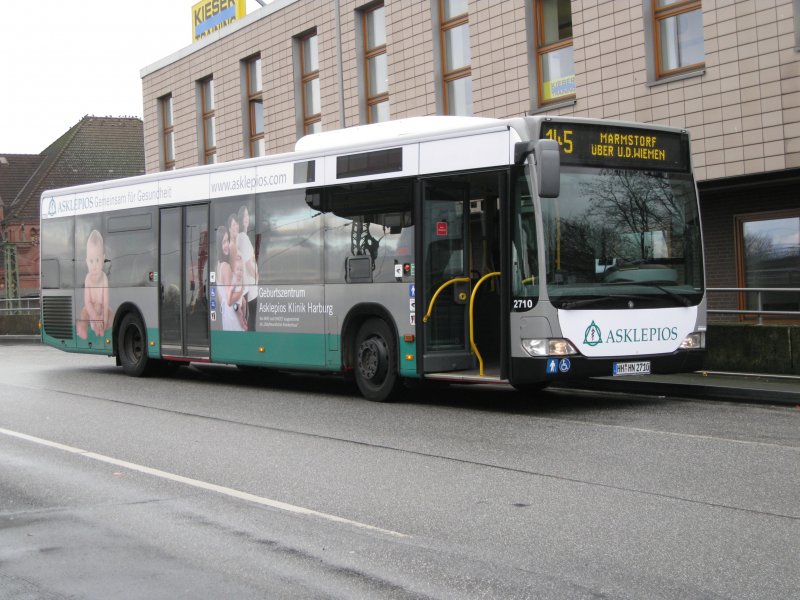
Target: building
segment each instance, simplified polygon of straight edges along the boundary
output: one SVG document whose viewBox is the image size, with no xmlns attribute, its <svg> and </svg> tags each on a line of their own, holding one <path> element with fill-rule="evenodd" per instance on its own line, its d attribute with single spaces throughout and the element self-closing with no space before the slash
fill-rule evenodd
<svg viewBox="0 0 800 600">
<path fill-rule="evenodd" d="M 142 70 L 147 172 L 292 150 L 295 141 L 306 133 L 419 115 L 448 114 L 507 117 L 536 113 L 585 116 L 665 124 L 688 129 L 693 139 L 693 160 L 700 189 L 709 287 L 800 287 L 800 200 L 795 183 L 800 175 L 800 0 L 383 0 L 275 0 L 259 10 Z M 800 311 L 800 293 L 766 293 L 763 308 Z M 717 293 L 711 297 L 711 308 L 753 308 L 755 296 Z"/>
<path fill-rule="evenodd" d="M 39 296 L 39 215 L 42 192 L 51 189 L 137 175 L 144 173 L 143 124 L 139 118 L 118 118 L 86 116 L 38 155 L 0 154 L 0 225 L 4 259 L 0 267 L 0 298 Z"/>
</svg>

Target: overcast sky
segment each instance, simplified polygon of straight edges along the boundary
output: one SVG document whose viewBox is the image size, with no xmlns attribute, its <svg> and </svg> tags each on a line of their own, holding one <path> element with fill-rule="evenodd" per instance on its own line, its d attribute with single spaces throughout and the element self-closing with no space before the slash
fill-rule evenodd
<svg viewBox="0 0 800 600">
<path fill-rule="evenodd" d="M 0 0 L 0 154 L 38 154 L 86 115 L 105 116 L 142 116 L 141 69 L 192 43 L 191 8 L 198 0 L 28 0 L 23 2 Z M 256 0 L 247 0 L 247 13 L 260 8 Z"/>
</svg>

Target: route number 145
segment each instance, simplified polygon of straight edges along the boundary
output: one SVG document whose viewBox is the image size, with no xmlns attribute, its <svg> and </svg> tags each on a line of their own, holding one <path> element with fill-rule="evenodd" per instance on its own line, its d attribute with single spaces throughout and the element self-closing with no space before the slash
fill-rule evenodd
<svg viewBox="0 0 800 600">
<path fill-rule="evenodd" d="M 551 128 L 545 132 L 545 137 L 552 140 L 557 141 L 559 145 L 566 154 L 571 154 L 573 151 L 573 143 L 571 138 L 573 133 L 573 130 L 565 130 L 561 131 Z"/>
</svg>

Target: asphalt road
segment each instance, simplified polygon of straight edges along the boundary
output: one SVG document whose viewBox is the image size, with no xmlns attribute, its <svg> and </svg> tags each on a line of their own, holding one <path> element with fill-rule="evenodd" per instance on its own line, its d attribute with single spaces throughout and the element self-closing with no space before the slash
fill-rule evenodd
<svg viewBox="0 0 800 600">
<path fill-rule="evenodd" d="M 184 368 L 171 379 L 127 379 L 109 358 L 67 354 L 37 345 L 0 345 L 0 599 L 355 598 L 786 598 L 800 598 L 800 411 L 794 407 L 561 390 L 546 391 L 533 401 L 499 388 L 416 391 L 397 404 L 370 404 L 336 378 L 240 372 L 228 367 Z"/>
</svg>

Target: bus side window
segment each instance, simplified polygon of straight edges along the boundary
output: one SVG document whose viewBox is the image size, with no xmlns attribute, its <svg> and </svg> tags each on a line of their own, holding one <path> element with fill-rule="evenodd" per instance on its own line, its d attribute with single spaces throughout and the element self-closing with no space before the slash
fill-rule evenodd
<svg viewBox="0 0 800 600">
<path fill-rule="evenodd" d="M 135 212 L 124 212 L 117 215 L 108 217 L 106 224 L 105 249 L 108 262 L 106 266 L 110 287 L 139 286 L 153 285 L 148 274 L 157 270 L 157 230 L 154 226 L 155 216 L 152 210 L 146 212 L 139 210 Z"/>
<path fill-rule="evenodd" d="M 42 270 L 42 286 L 48 289 L 72 289 L 75 281 L 74 276 L 75 240 L 74 235 L 75 221 L 74 217 L 54 219 L 45 219 L 42 223 L 42 245 L 41 250 Z"/>
<path fill-rule="evenodd" d="M 254 250 L 257 258 L 259 284 L 288 284 L 305 283 L 312 284 L 321 282 L 323 265 L 322 254 L 322 219 L 320 213 L 305 202 L 305 190 L 295 190 L 271 193 L 258 194 L 256 198 L 256 246 Z"/>
<path fill-rule="evenodd" d="M 414 228 L 412 207 L 413 189 L 410 180 L 385 180 L 376 182 L 364 182 L 341 186 L 326 191 L 323 204 L 325 211 L 325 246 L 327 258 L 326 263 L 326 281 L 330 283 L 361 283 L 366 282 L 385 283 L 402 281 L 404 277 L 412 277 L 414 272 Z M 367 265 L 372 272 L 366 272 Z"/>
</svg>

